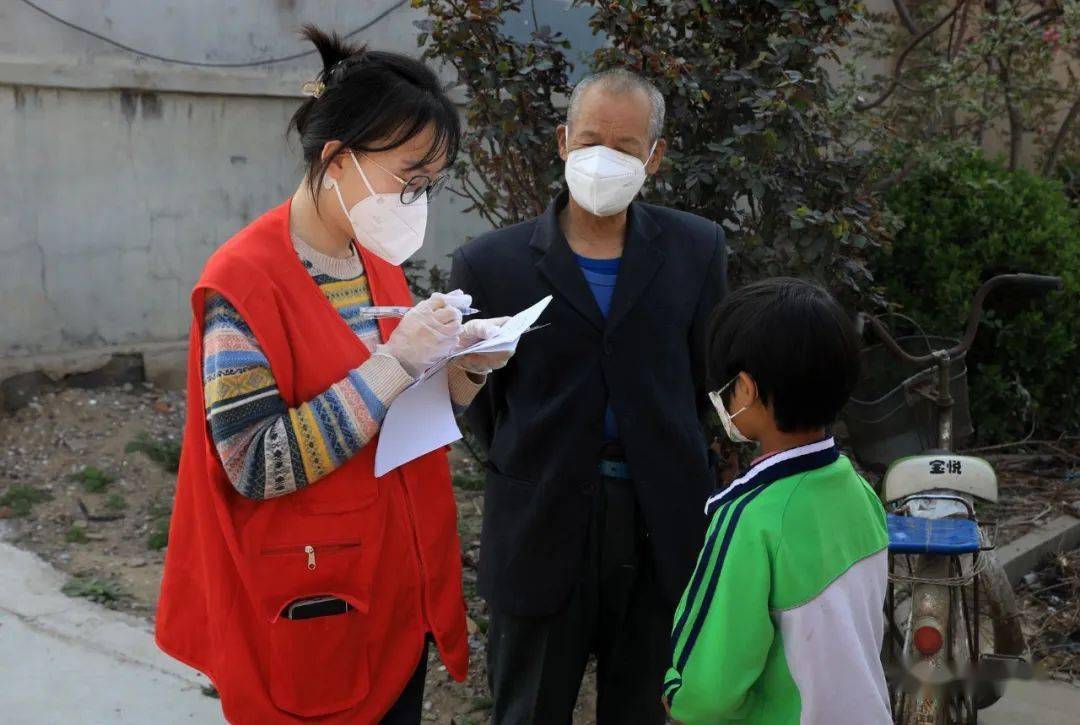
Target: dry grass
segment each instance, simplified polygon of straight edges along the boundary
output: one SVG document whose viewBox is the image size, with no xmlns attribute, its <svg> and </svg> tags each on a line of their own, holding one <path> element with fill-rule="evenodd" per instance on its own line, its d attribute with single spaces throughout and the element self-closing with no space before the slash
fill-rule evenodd
<svg viewBox="0 0 1080 725">
<path fill-rule="evenodd" d="M 1057 554 L 1047 561 L 1043 567 L 1027 576 L 1019 591 L 1025 629 L 1033 655 L 1055 679 L 1080 680 L 1080 549 Z"/>
</svg>

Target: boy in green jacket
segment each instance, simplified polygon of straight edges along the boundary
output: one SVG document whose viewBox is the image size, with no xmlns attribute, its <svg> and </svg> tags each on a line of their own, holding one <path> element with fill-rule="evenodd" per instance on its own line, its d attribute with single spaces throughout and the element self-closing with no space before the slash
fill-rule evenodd
<svg viewBox="0 0 1080 725">
<path fill-rule="evenodd" d="M 880 655 L 884 626 L 883 605 L 887 580 L 887 533 L 883 508 L 874 492 L 839 452 L 827 431 L 851 393 L 859 373 L 859 342 L 849 319 L 826 291 L 798 279 L 776 278 L 749 285 L 728 296 L 715 315 L 709 333 L 709 378 L 719 389 L 709 395 L 730 438 L 738 442 L 757 442 L 761 454 L 736 481 L 707 499 L 708 533 L 696 567 L 676 614 L 672 634 L 673 660 L 664 681 L 664 699 L 673 718 L 686 723 L 855 724 L 891 723 L 889 701 Z"/>
</svg>

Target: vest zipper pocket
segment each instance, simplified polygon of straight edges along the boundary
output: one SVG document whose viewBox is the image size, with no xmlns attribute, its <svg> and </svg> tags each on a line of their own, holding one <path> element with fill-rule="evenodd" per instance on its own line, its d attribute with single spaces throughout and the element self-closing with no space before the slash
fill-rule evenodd
<svg viewBox="0 0 1080 725">
<path fill-rule="evenodd" d="M 261 555 L 273 556 L 296 555 L 305 557 L 307 570 L 315 571 L 317 564 L 317 555 L 339 552 L 344 549 L 356 548 L 362 545 L 360 541 L 346 541 L 344 542 L 324 542 L 316 544 L 303 544 L 283 546 L 266 547 L 261 550 Z"/>
</svg>

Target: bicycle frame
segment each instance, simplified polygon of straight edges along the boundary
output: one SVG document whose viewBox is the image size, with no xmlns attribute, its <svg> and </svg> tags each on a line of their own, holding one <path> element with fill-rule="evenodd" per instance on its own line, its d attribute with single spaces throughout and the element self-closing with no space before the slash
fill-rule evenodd
<svg viewBox="0 0 1080 725">
<path fill-rule="evenodd" d="M 975 688 L 956 689 L 953 682 L 970 674 L 969 668 L 953 666 L 964 659 L 972 671 L 981 658 L 980 623 L 980 578 L 986 539 L 980 532 L 978 549 L 970 552 L 972 566 L 965 572 L 961 554 L 903 554 L 907 559 L 907 577 L 896 574 L 896 554 L 890 552 L 887 603 L 890 647 L 902 641 L 901 659 L 906 670 L 905 677 L 914 676 L 919 685 L 910 704 L 903 688 L 894 700 L 894 718 L 899 722 L 935 723 L 976 722 Z M 914 365 L 933 365 L 937 372 L 932 400 L 937 414 L 937 447 L 931 454 L 899 460 L 887 471 L 883 487 L 884 500 L 911 516 L 936 519 L 962 517 L 978 523 L 974 507 L 974 497 L 997 500 L 996 477 L 990 465 L 981 459 L 953 455 L 954 438 L 950 364 L 955 357 L 966 354 L 976 336 L 985 298 L 997 287 L 1010 285 L 1042 290 L 1061 288 L 1061 278 L 1019 274 L 996 276 L 982 285 L 974 297 L 964 336 L 956 346 L 916 356 L 902 349 L 876 317 L 859 315 L 859 328 L 867 322 L 893 355 Z M 911 606 L 903 638 L 898 630 L 894 581 L 906 579 L 910 584 Z M 936 474 L 955 472 L 954 476 L 937 486 Z M 946 466 L 947 471 L 935 470 L 935 464 Z M 960 474 L 966 462 L 968 474 Z M 968 609 L 968 589 L 972 606 Z"/>
</svg>

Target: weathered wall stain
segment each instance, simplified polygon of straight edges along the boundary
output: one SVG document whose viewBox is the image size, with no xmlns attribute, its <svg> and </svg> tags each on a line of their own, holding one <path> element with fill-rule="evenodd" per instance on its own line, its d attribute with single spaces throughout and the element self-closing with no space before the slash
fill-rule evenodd
<svg viewBox="0 0 1080 725">
<path fill-rule="evenodd" d="M 137 112 L 137 96 L 136 92 L 130 89 L 120 89 L 119 94 L 121 113 L 128 124 L 131 124 L 135 119 Z"/>
<path fill-rule="evenodd" d="M 160 119 L 162 116 L 162 104 L 158 94 L 151 92 L 141 92 L 139 95 L 143 117 L 146 119 Z"/>
</svg>

